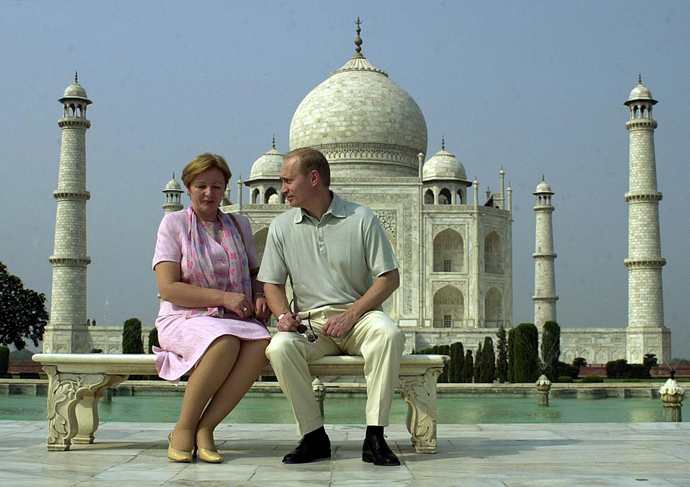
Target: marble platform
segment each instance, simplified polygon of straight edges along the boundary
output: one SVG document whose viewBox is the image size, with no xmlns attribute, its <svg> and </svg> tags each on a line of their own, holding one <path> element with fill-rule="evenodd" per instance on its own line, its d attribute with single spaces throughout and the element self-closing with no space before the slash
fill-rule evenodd
<svg viewBox="0 0 690 487">
<path fill-rule="evenodd" d="M 0 421 L 0 486 L 80 486 L 238 486 L 420 486 L 543 487 L 562 486 L 690 486 L 690 423 L 438 425 L 438 454 L 416 454 L 404 425 L 394 425 L 386 429 L 389 443 L 404 463 L 399 467 L 379 467 L 361 462 L 361 447 L 364 425 L 327 425 L 334 448 L 334 458 L 305 465 L 283 465 L 280 458 L 296 445 L 295 426 L 282 424 L 222 424 L 217 431 L 217 438 L 225 463 L 218 465 L 200 463 L 176 464 L 166 458 L 166 437 L 173 424 L 102 423 L 96 445 L 75 445 L 69 452 L 48 452 L 46 448 L 47 421 Z"/>
</svg>

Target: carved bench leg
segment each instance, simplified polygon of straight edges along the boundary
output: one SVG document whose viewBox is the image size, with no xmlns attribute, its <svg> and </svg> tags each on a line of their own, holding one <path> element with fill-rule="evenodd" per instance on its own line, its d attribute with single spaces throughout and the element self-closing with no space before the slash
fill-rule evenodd
<svg viewBox="0 0 690 487">
<path fill-rule="evenodd" d="M 435 453 L 437 448 L 436 413 L 436 385 L 437 379 L 443 368 L 431 368 L 423 376 L 411 377 L 401 377 L 400 382 L 400 388 L 403 398 L 408 405 L 407 428 L 411 435 L 411 440 L 417 453 Z"/>
<path fill-rule="evenodd" d="M 75 411 L 78 427 L 78 432 L 73 439 L 74 444 L 93 444 L 95 437 L 95 432 L 99 426 L 99 420 L 98 403 L 100 398 L 104 396 L 108 388 L 115 387 L 126 379 L 129 376 L 108 376 L 108 382 L 103 385 L 84 388 L 81 400 L 76 404 Z"/>
<path fill-rule="evenodd" d="M 94 433 L 98 426 L 96 391 L 101 391 L 99 397 L 114 377 L 104 374 L 75 374 L 59 373 L 56 366 L 43 366 L 49 378 L 47 405 L 49 425 L 48 424 L 49 434 L 47 438 L 47 446 L 49 451 L 65 451 L 69 450 L 72 440 L 77 434 L 81 434 L 82 441 L 87 437 L 92 438 Z M 76 408 L 86 395 L 87 400 L 80 408 L 78 417 Z M 80 419 L 85 425 L 81 432 L 79 423 Z M 127 376 L 119 376 L 123 378 L 115 383 L 121 382 Z"/>
</svg>

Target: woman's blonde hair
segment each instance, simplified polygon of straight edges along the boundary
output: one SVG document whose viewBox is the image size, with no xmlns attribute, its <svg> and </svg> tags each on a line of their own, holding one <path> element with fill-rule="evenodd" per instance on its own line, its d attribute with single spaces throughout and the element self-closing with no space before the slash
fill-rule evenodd
<svg viewBox="0 0 690 487">
<path fill-rule="evenodd" d="M 186 188 L 188 188 L 194 179 L 201 173 L 211 168 L 216 168 L 221 171 L 224 177 L 226 187 L 232 175 L 232 174 L 224 158 L 221 156 L 207 152 L 197 156 L 184 168 L 181 178 Z"/>
</svg>

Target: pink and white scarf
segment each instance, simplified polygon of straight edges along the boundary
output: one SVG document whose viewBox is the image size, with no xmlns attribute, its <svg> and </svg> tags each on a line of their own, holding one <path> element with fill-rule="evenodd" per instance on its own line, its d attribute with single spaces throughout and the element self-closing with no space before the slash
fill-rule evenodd
<svg viewBox="0 0 690 487">
<path fill-rule="evenodd" d="M 221 241 L 217 242 L 208 234 L 197 220 L 196 215 L 191 206 L 187 210 L 189 218 L 189 232 L 187 236 L 187 252 L 183 255 L 181 264 L 183 277 L 185 281 L 192 285 L 213 289 L 220 289 L 211 257 L 211 247 L 220 244 L 227 256 L 228 264 L 228 286 L 223 291 L 242 293 L 252 299 L 251 281 L 247 254 L 240 234 L 229 215 L 218 210 L 219 231 L 221 236 Z M 230 312 L 223 307 L 210 307 L 205 312 L 202 308 L 190 309 L 189 316 L 207 315 L 215 317 L 221 317 Z"/>
</svg>

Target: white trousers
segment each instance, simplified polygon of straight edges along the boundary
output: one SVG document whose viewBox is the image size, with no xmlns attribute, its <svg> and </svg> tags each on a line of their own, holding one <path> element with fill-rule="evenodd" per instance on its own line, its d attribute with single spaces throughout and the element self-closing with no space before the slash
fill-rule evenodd
<svg viewBox="0 0 690 487">
<path fill-rule="evenodd" d="M 297 425 L 298 434 L 304 435 L 324 425 L 312 388 L 312 380 L 307 363 L 327 355 L 358 355 L 364 358 L 364 370 L 367 386 L 366 423 L 371 426 L 387 426 L 393 395 L 399 379 L 399 371 L 405 340 L 405 333 L 391 318 L 381 311 L 371 311 L 362 316 L 347 336 L 340 338 L 331 338 L 322 334 L 322 325 L 332 316 L 342 313 L 348 309 L 328 306 L 311 311 L 311 323 L 318 337 L 316 342 L 311 343 L 302 335 L 292 332 L 279 332 L 274 335 L 266 351 L 268 357 L 282 389 L 291 404 Z M 307 324 L 307 312 L 300 312 L 303 323 Z"/>
</svg>

